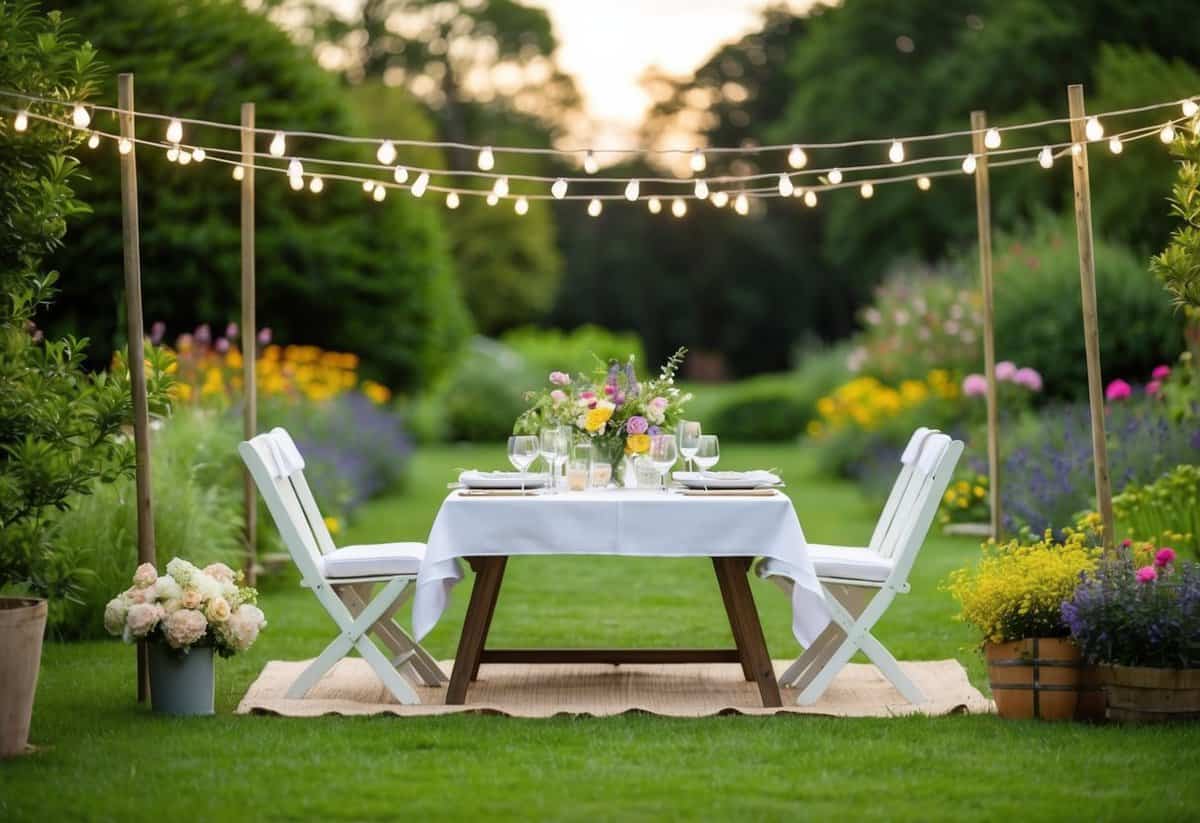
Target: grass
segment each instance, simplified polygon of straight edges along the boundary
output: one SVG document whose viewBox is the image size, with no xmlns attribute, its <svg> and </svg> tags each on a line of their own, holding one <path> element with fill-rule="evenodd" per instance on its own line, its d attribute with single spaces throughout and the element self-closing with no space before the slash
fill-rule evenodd
<svg viewBox="0 0 1200 823">
<path fill-rule="evenodd" d="M 292 578 L 267 582 L 262 600 L 271 625 L 249 654 L 218 664 L 218 717 L 188 720 L 155 717 L 133 701 L 134 654 L 117 642 L 50 644 L 45 649 L 32 738 L 39 753 L 0 765 L 0 819 L 117 819 L 169 808 L 190 819 L 232 818 L 307 819 L 433 818 L 560 819 L 794 818 L 845 815 L 903 819 L 1183 819 L 1196 817 L 1200 790 L 1181 755 L 1200 746 L 1200 727 L 1130 728 L 1007 722 L 991 717 L 842 720 L 802 717 L 678 720 L 639 716 L 601 719 L 518 720 L 494 717 L 293 719 L 233 716 L 230 711 L 267 659 L 311 657 L 332 637 L 332 624 Z M 711 569 L 701 561 L 541 558 L 511 564 L 492 632 L 497 645 L 698 645 L 730 643 Z M 982 684 L 982 667 L 938 582 L 977 551 L 972 541 L 935 536 L 927 543 L 913 575 L 913 594 L 900 598 L 879 628 L 881 639 L 903 659 L 959 657 Z M 827 541 L 866 540 L 876 515 L 851 486 L 822 479 L 793 446 L 726 447 L 728 467 L 777 466 L 783 471 L 809 538 Z M 503 455 L 493 448 L 427 448 L 418 454 L 409 490 L 365 506 L 342 543 L 424 538 L 453 467 L 499 465 Z M 794 656 L 786 599 L 772 586 L 755 581 L 755 592 L 774 657 Z M 439 656 L 451 656 L 467 598 L 465 584 L 427 644 Z"/>
</svg>

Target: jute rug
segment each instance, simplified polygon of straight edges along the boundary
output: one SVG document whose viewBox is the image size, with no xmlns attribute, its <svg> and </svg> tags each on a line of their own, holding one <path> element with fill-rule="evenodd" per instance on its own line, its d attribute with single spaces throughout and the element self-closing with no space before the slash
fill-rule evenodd
<svg viewBox="0 0 1200 823">
<path fill-rule="evenodd" d="M 414 706 L 398 705 L 363 659 L 349 657 L 337 663 L 303 700 L 283 697 L 288 687 L 310 661 L 270 661 L 238 705 L 237 712 L 302 717 L 329 715 L 370 715 L 423 716 L 471 712 L 533 718 L 560 715 L 612 716 L 634 711 L 673 717 L 699 717 L 729 714 L 807 714 L 844 717 L 891 717 L 919 712 L 931 715 L 994 712 L 994 705 L 970 684 L 965 669 L 955 660 L 902 663 L 904 670 L 931 701 L 919 708 L 908 704 L 872 664 L 850 664 L 843 670 L 816 705 L 795 706 L 796 690 L 783 688 L 783 709 L 762 708 L 756 684 L 745 681 L 737 663 L 649 665 L 572 664 L 568 665 L 484 664 L 469 691 L 466 706 L 444 705 L 445 688 L 416 687 L 423 704 Z M 787 668 L 787 661 L 775 661 L 777 674 Z M 440 663 L 449 673 L 452 661 Z"/>
</svg>

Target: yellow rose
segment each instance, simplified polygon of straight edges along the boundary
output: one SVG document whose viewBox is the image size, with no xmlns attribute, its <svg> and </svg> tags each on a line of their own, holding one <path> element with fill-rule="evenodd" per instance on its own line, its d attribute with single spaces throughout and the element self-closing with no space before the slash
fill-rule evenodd
<svg viewBox="0 0 1200 823">
<path fill-rule="evenodd" d="M 640 454 L 648 452 L 650 441 L 650 436 L 646 434 L 628 435 L 625 449 L 626 453 L 633 454 Z"/>
<path fill-rule="evenodd" d="M 585 429 L 590 433 L 600 432 L 611 417 L 613 413 L 613 408 L 611 404 L 600 404 L 595 408 L 588 411 L 585 417 Z"/>
</svg>

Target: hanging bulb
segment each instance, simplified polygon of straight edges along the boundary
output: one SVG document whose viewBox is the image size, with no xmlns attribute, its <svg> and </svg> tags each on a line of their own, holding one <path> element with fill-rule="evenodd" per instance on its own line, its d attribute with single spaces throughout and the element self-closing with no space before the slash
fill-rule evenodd
<svg viewBox="0 0 1200 823">
<path fill-rule="evenodd" d="M 594 198 L 588 203 L 587 212 L 591 217 L 598 217 L 602 211 L 602 204 L 600 200 Z"/>
<path fill-rule="evenodd" d="M 872 183 L 866 182 L 861 185 L 860 190 L 860 194 L 863 199 L 869 199 L 873 197 L 874 193 L 874 187 Z"/>
<path fill-rule="evenodd" d="M 409 175 L 408 170 L 402 166 L 397 166 L 394 170 L 393 177 L 396 183 L 401 184 L 407 182 Z"/>
<path fill-rule="evenodd" d="M 1118 136 L 1113 136 L 1109 141 L 1108 145 L 1111 152 L 1115 155 L 1121 154 L 1123 150 L 1123 144 Z"/>
<path fill-rule="evenodd" d="M 181 165 L 188 165 L 192 160 L 192 155 L 190 151 L 186 150 L 179 150 L 178 161 Z"/>
<path fill-rule="evenodd" d="M 1193 117 L 1200 111 L 1200 107 L 1193 98 L 1182 101 L 1182 111 L 1185 117 Z"/>
<path fill-rule="evenodd" d="M 703 171 L 706 167 L 706 160 L 704 154 L 698 149 L 693 151 L 690 160 L 690 167 L 692 171 L 698 173 Z"/>
<path fill-rule="evenodd" d="M 1050 169 L 1053 165 L 1054 159 L 1052 149 L 1048 146 L 1044 146 L 1037 155 L 1038 162 L 1043 169 Z"/>
<path fill-rule="evenodd" d="M 1071 147 L 1071 151 L 1074 156 L 1079 156 L 1083 151 L 1083 145 L 1079 143 L 1074 143 Z"/>
<path fill-rule="evenodd" d="M 378 185 L 373 188 L 372 195 L 373 199 L 377 202 L 381 202 L 386 198 L 387 190 L 385 186 L 381 185 Z"/>
<path fill-rule="evenodd" d="M 121 137 L 118 142 L 118 150 L 121 155 L 127 155 L 133 150 L 133 143 L 127 138 Z"/>
<path fill-rule="evenodd" d="M 492 192 L 498 197 L 503 198 L 509 194 L 509 182 L 507 177 L 503 177 L 496 179 Z"/>
<path fill-rule="evenodd" d="M 301 191 L 305 186 L 304 179 L 301 177 L 292 176 L 288 178 L 290 188 L 295 191 Z M 378 191 L 384 191 L 381 187 Z M 382 199 L 380 196 L 375 199 Z"/>
<path fill-rule="evenodd" d="M 795 190 L 795 187 L 790 178 L 787 174 L 780 174 L 778 181 L 778 190 L 781 196 L 786 197 L 791 196 Z"/>
<path fill-rule="evenodd" d="M 558 178 L 551 187 L 551 192 L 555 199 L 561 200 L 566 195 L 568 187 L 567 181 L 562 178 Z"/>
<path fill-rule="evenodd" d="M 920 191 L 929 191 L 931 187 L 931 179 L 927 176 L 922 176 L 917 179 L 916 183 Z"/>
<path fill-rule="evenodd" d="M 529 204 L 527 198 L 523 196 L 517 198 L 514 205 L 514 211 L 519 215 L 525 215 L 529 209 Z"/>
<path fill-rule="evenodd" d="M 1091 117 L 1086 122 L 1085 129 L 1085 133 L 1088 140 L 1093 142 L 1098 141 L 1104 136 L 1104 129 L 1102 125 L 1096 117 Z"/>
<path fill-rule="evenodd" d="M 73 109 L 72 114 L 72 121 L 75 126 L 79 128 L 86 128 L 90 123 L 91 117 L 82 104 L 76 104 Z"/>
<path fill-rule="evenodd" d="M 653 214 L 659 214 L 662 209 L 661 201 L 656 197 L 652 197 L 648 199 L 647 204 L 648 210 Z"/>
<path fill-rule="evenodd" d="M 1168 123 L 1164 126 L 1159 135 L 1161 141 L 1165 144 L 1170 144 L 1176 139 L 1176 132 L 1173 124 Z"/>
<path fill-rule="evenodd" d="M 364 192 L 368 193 L 372 192 L 375 187 L 375 183 L 370 180 L 364 180 L 362 183 L 362 188 Z"/>
<path fill-rule="evenodd" d="M 834 168 L 829 172 L 828 177 L 829 182 L 834 185 L 841 184 L 843 177 L 842 171 L 838 168 Z"/>
<path fill-rule="evenodd" d="M 321 193 L 324 188 L 324 182 L 322 178 L 314 175 L 309 182 L 309 188 L 312 193 L 317 194 Z"/>
<path fill-rule="evenodd" d="M 172 146 L 167 150 L 166 155 L 169 162 L 177 162 L 179 158 L 180 153 L 178 147 Z"/>
<path fill-rule="evenodd" d="M 206 157 L 206 151 L 202 148 L 198 147 L 192 150 L 193 158 L 195 162 L 199 163 L 203 162 Z"/>
<path fill-rule="evenodd" d="M 240 163 L 234 166 L 232 173 L 233 180 L 242 181 L 245 177 L 245 169 Z"/>
<path fill-rule="evenodd" d="M 269 146 L 269 152 L 271 156 L 280 157 L 284 155 L 286 146 L 285 137 L 282 132 L 276 132 Z"/>
<path fill-rule="evenodd" d="M 411 187 L 410 191 L 413 196 L 419 198 L 423 196 L 428 186 L 430 179 L 429 174 L 425 172 L 421 172 Z"/>
<path fill-rule="evenodd" d="M 723 208 L 728 204 L 729 198 L 728 193 L 723 191 L 717 191 L 712 194 L 711 201 L 716 208 Z"/>
<path fill-rule="evenodd" d="M 394 162 L 397 153 L 394 144 L 390 141 L 384 141 L 378 148 L 376 156 L 379 163 L 383 165 L 390 165 Z"/>
<path fill-rule="evenodd" d="M 747 197 L 744 193 L 739 193 L 734 200 L 734 211 L 738 214 L 743 216 L 749 213 L 749 201 Z"/>
<path fill-rule="evenodd" d="M 477 160 L 478 168 L 484 171 L 489 171 L 494 168 L 495 163 L 494 154 L 491 148 L 485 146 L 480 151 Z"/>
<path fill-rule="evenodd" d="M 694 188 L 694 194 L 699 199 L 704 199 L 708 197 L 709 193 L 709 188 L 707 184 L 702 178 L 696 181 Z"/>
<path fill-rule="evenodd" d="M 806 192 L 800 187 L 796 187 L 793 192 L 791 196 L 794 198 L 802 198 Z"/>
<path fill-rule="evenodd" d="M 994 127 L 987 129 L 984 138 L 984 144 L 987 149 L 996 149 L 1000 147 L 1002 140 L 1001 135 L 998 129 Z"/>
<path fill-rule="evenodd" d="M 807 190 L 804 195 L 804 202 L 806 206 L 811 208 L 816 206 L 818 203 L 818 196 L 814 190 Z"/>
<path fill-rule="evenodd" d="M 182 122 L 177 119 L 171 119 L 166 131 L 166 141 L 172 143 L 177 143 L 181 142 L 183 134 Z"/>
<path fill-rule="evenodd" d="M 298 177 L 303 175 L 303 167 L 301 163 L 298 159 L 292 159 L 287 168 L 287 175 L 290 177 Z"/>
<path fill-rule="evenodd" d="M 789 165 L 793 168 L 798 169 L 802 168 L 807 164 L 808 160 L 806 153 L 799 145 L 793 145 L 790 150 L 787 158 Z"/>
<path fill-rule="evenodd" d="M 681 218 L 687 214 L 687 206 L 684 200 L 680 198 L 673 199 L 671 210 L 673 215 L 677 218 Z"/>
<path fill-rule="evenodd" d="M 901 142 L 894 139 L 889 148 L 888 155 L 890 161 L 894 163 L 902 163 L 905 157 L 905 151 Z"/>
<path fill-rule="evenodd" d="M 499 196 L 494 193 L 489 193 L 485 199 L 486 204 L 490 207 L 494 207 L 498 204 L 500 199 Z"/>
<path fill-rule="evenodd" d="M 969 175 L 975 173 L 977 166 L 977 161 L 974 154 L 968 154 L 964 159 L 962 163 L 962 168 L 963 172 Z"/>
<path fill-rule="evenodd" d="M 13 120 L 13 127 L 15 132 L 23 132 L 27 130 L 28 126 L 28 114 L 26 110 L 22 110 L 17 112 Z"/>
<path fill-rule="evenodd" d="M 593 151 L 588 150 L 585 155 L 583 166 L 585 172 L 590 175 L 596 173 L 599 167 Z"/>
<path fill-rule="evenodd" d="M 95 149 L 99 146 L 100 142 L 100 137 L 97 133 L 93 133 L 88 136 L 87 144 L 88 148 Z"/>
<path fill-rule="evenodd" d="M 458 193 L 452 191 L 447 194 L 445 203 L 448 208 L 453 210 L 458 208 L 460 204 L 460 198 Z"/>
<path fill-rule="evenodd" d="M 634 179 L 628 182 L 624 191 L 624 195 L 627 200 L 632 202 L 638 200 L 640 186 L 638 180 Z"/>
</svg>

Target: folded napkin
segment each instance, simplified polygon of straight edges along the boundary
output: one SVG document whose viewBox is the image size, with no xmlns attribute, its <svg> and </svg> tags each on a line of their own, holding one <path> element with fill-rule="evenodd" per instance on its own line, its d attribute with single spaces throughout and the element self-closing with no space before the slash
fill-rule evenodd
<svg viewBox="0 0 1200 823">
<path fill-rule="evenodd" d="M 511 487 L 518 488 L 523 484 L 526 488 L 545 483 L 547 479 L 545 473 L 524 473 L 513 471 L 493 471 L 465 470 L 460 473 L 458 480 L 461 485 L 469 488 L 476 486 L 491 488 Z"/>
<path fill-rule="evenodd" d="M 750 481 L 762 486 L 772 486 L 782 484 L 782 479 L 777 475 L 769 471 L 761 470 L 753 470 L 744 472 L 728 471 L 708 471 L 699 473 L 700 479 L 710 479 L 715 481 L 726 480 L 743 480 Z"/>
</svg>

